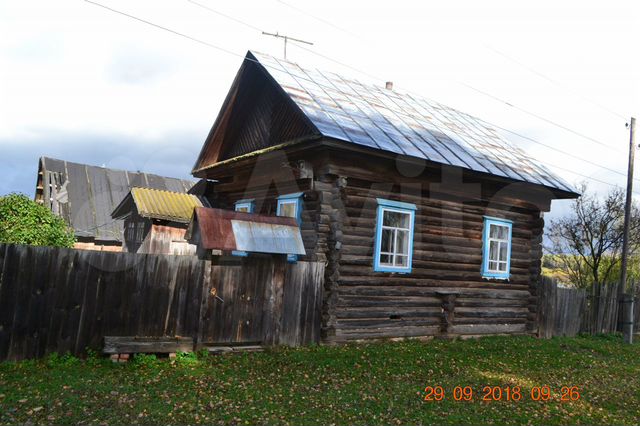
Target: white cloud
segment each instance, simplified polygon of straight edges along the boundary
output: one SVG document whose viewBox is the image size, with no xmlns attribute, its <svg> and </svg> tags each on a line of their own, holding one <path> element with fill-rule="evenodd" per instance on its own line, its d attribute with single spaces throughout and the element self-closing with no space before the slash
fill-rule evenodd
<svg viewBox="0 0 640 426">
<path fill-rule="evenodd" d="M 266 31 L 277 31 L 315 42 L 312 49 L 383 80 L 393 80 L 397 88 L 417 92 L 574 154 L 567 156 L 518 138 L 511 138 L 540 160 L 620 185 L 625 177 L 580 161 L 577 156 L 625 173 L 628 132 L 623 120 L 580 98 L 586 97 L 628 115 L 640 112 L 639 60 L 633 43 L 640 38 L 637 2 L 553 1 L 546 0 L 530 3 L 502 1 L 426 1 L 376 2 L 327 0 L 323 2 L 287 1 L 308 13 L 301 13 L 276 0 L 250 1 L 196 1 Z M 180 132 L 203 141 L 212 124 L 246 50 L 253 49 L 281 56 L 282 42 L 184 0 L 150 1 L 101 0 L 104 4 L 232 51 L 239 57 L 213 49 L 79 0 L 37 1 L 25 0 L 18 2 L 0 2 L 0 125 L 1 149 L 26 138 L 46 142 L 51 128 L 60 133 L 120 135 L 146 148 Z M 616 150 L 605 148 L 472 91 L 459 83 L 469 84 L 613 146 Z M 290 44 L 289 57 L 298 62 L 367 80 L 371 78 Z M 185 162 L 191 164 L 199 152 L 192 141 L 183 147 L 177 142 L 175 155 L 190 156 Z M 486 47 L 502 52 L 558 82 L 559 87 Z M 558 168 L 557 172 L 571 182 L 584 179 Z M 593 187 L 603 191 L 609 187 L 594 182 Z M 111 157 L 127 157 L 124 151 Z M 34 164 L 40 153 L 32 152 Z"/>
</svg>

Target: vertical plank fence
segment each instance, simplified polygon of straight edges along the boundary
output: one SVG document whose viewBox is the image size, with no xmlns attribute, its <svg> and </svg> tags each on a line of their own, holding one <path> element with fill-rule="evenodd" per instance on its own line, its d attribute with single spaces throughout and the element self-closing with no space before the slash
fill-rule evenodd
<svg viewBox="0 0 640 426">
<path fill-rule="evenodd" d="M 539 287 L 538 296 L 538 336 L 545 338 L 556 336 L 574 336 L 580 333 L 596 334 L 617 332 L 618 326 L 618 315 L 620 304 L 617 296 L 619 283 L 594 285 L 589 289 L 579 289 L 560 286 L 556 281 L 548 277 L 542 277 Z M 637 328 L 640 324 L 640 304 L 636 293 L 634 312 L 634 321 Z"/>
<path fill-rule="evenodd" d="M 181 256 L 104 252 L 17 245 L 0 244 L 0 360 L 14 360 L 40 357 L 52 352 L 82 354 L 86 348 L 101 350 L 104 336 L 173 336 L 192 337 L 197 344 L 221 342 L 301 345 L 319 341 L 321 292 L 323 286 L 324 264 L 303 261 L 293 265 L 277 257 L 240 259 L 236 265 L 216 265 L 193 256 Z"/>
</svg>

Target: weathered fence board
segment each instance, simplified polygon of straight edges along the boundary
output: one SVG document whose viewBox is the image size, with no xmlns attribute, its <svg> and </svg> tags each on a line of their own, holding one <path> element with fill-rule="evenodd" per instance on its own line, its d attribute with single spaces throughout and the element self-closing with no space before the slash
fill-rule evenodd
<svg viewBox="0 0 640 426">
<path fill-rule="evenodd" d="M 589 289 L 570 288 L 559 286 L 556 281 L 547 277 L 543 277 L 538 290 L 539 297 L 538 302 L 538 336 L 545 338 L 556 336 L 574 336 L 580 333 L 587 333 L 592 334 L 617 332 L 619 327 L 618 320 L 619 305 L 618 294 L 619 284 L 594 285 Z M 634 323 L 640 327 L 640 305 L 638 295 L 636 295 L 634 310 Z"/>
<path fill-rule="evenodd" d="M 0 360 L 40 357 L 51 352 L 82 354 L 86 348 L 101 350 L 104 336 L 125 336 L 158 337 L 175 336 L 190 337 L 199 345 L 221 342 L 300 345 L 319 341 L 321 299 L 324 271 L 324 264 L 307 262 L 287 263 L 283 257 L 254 257 L 240 258 L 233 264 L 217 264 L 190 256 L 181 256 L 104 252 L 29 246 L 0 244 Z"/>
</svg>

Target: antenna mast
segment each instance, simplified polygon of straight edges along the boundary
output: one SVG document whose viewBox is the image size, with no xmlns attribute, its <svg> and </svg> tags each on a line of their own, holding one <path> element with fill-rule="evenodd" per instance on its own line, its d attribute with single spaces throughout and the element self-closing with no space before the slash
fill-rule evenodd
<svg viewBox="0 0 640 426">
<path fill-rule="evenodd" d="M 263 31 L 262 34 L 264 35 L 271 36 L 276 38 L 280 38 L 284 40 L 284 58 L 286 61 L 287 57 L 287 42 L 290 40 L 296 42 L 305 44 L 309 45 L 313 45 L 313 43 L 311 42 L 295 38 L 285 35 L 280 35 L 278 32 L 274 33 L 276 34 Z"/>
</svg>

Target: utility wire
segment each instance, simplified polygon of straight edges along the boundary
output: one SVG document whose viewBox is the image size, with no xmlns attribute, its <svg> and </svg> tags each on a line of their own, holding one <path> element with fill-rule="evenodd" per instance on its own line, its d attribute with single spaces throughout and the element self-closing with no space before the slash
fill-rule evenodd
<svg viewBox="0 0 640 426">
<path fill-rule="evenodd" d="M 213 13 L 233 21 L 244 26 L 256 31 L 260 32 L 263 31 L 259 28 L 246 22 L 224 13 L 214 9 L 208 6 L 193 0 L 185 0 L 199 7 L 207 10 Z"/>
<path fill-rule="evenodd" d="M 590 141 L 618 152 L 623 153 L 623 151 L 617 148 L 561 124 L 520 107 L 463 82 L 458 82 L 463 86 L 476 92 L 489 97 L 508 106 L 516 109 L 526 114 L 578 136 Z M 560 83 L 524 64 L 495 49 L 485 45 L 484 47 L 514 62 L 555 85 L 571 92 L 570 90 L 563 87 Z M 593 104 L 620 118 L 626 120 L 627 118 L 596 102 L 574 92 L 573 93 L 577 96 L 588 102 Z M 308 13 L 303 10 L 288 4 L 281 0 L 277 0 L 281 3 L 297 10 L 302 13 L 331 26 L 335 27 L 333 24 L 323 19 Z"/>
<path fill-rule="evenodd" d="M 362 40 L 362 38 L 356 34 L 346 29 L 336 25 L 333 23 L 325 19 L 305 11 L 291 4 L 281 0 L 276 0 L 281 4 L 302 14 L 310 17 L 335 29 L 345 33 L 357 39 Z"/>
<path fill-rule="evenodd" d="M 546 122 L 577 136 L 581 137 L 594 143 L 612 150 L 622 153 L 624 153 L 624 151 L 584 134 L 574 130 L 566 126 L 527 110 L 511 103 L 503 99 L 463 82 L 458 83 L 485 96 L 493 99 L 508 106 L 524 113 L 540 120 Z"/>
<path fill-rule="evenodd" d="M 480 118 L 478 119 L 486 124 L 528 140 L 542 146 L 570 157 L 584 162 L 591 165 L 625 177 L 627 175 L 620 171 L 602 165 L 590 160 L 577 156 L 573 153 L 568 152 L 522 134 L 508 129 L 487 121 Z M 296 46 L 313 54 L 317 55 L 340 65 L 344 66 L 369 77 L 377 80 L 382 81 L 380 78 L 361 70 L 329 57 L 304 46 L 296 45 Z M 640 178 L 635 178 L 634 181 L 640 182 Z M 611 149 L 613 148 L 607 145 L 607 149 Z M 415 95 L 424 98 L 424 96 L 415 94 Z M 432 100 L 430 101 L 437 102 Z"/>
<path fill-rule="evenodd" d="M 570 93 L 576 97 L 597 107 L 615 116 L 624 120 L 629 118 L 590 98 L 586 97 L 578 92 L 562 84 L 556 80 L 540 72 L 528 65 L 499 50 L 487 45 L 484 45 L 485 48 L 520 66 L 533 74 Z"/>
<path fill-rule="evenodd" d="M 119 14 L 129 18 L 143 23 L 156 28 L 164 30 L 179 36 L 190 40 L 195 42 L 232 55 L 242 57 L 242 55 L 236 53 L 230 50 L 199 39 L 177 31 L 171 29 L 152 22 L 127 13 L 110 7 L 100 3 L 90 0 L 84 0 L 84 1 L 105 9 L 117 14 Z"/>
<path fill-rule="evenodd" d="M 265 67 L 272 68 L 272 67 L 261 63 L 255 60 L 251 59 L 227 49 L 199 39 L 152 22 L 110 7 L 104 5 L 91 0 L 84 0 L 84 1 L 129 18 L 146 24 L 153 27 L 167 31 L 173 34 L 212 48 L 234 56 L 239 57 L 247 61 L 253 62 Z M 590 177 L 574 171 L 565 168 L 547 164 L 548 166 L 557 168 L 591 180 L 615 187 L 618 185 L 595 178 Z M 485 121 L 481 120 L 496 127 L 517 135 L 522 136 L 516 132 L 511 131 Z M 534 138 L 524 137 L 530 140 L 535 141 Z M 597 165 L 599 167 L 611 170 L 603 166 Z M 582 158 L 581 160 L 591 163 L 591 162 Z M 558 151 L 558 148 L 551 148 Z M 606 147 L 610 149 L 612 147 Z M 573 155 L 574 158 L 578 158 Z"/>
<path fill-rule="evenodd" d="M 532 142 L 575 159 L 582 161 L 586 163 L 594 166 L 625 177 L 627 176 L 626 173 L 607 167 L 590 160 L 577 156 L 573 153 L 568 152 L 555 147 L 550 145 L 528 136 L 524 135 L 520 133 L 500 126 L 494 123 L 489 122 L 479 117 L 479 120 L 489 126 L 495 127 L 503 131 L 514 135 Z M 640 182 L 640 178 L 634 178 L 634 181 Z"/>
</svg>

